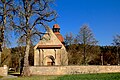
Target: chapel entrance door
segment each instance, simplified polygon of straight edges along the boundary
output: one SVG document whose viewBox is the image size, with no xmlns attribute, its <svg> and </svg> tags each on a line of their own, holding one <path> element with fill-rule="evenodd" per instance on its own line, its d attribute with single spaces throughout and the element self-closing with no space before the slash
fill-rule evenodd
<svg viewBox="0 0 120 80">
<path fill-rule="evenodd" d="M 46 58 L 46 62 L 48 66 L 52 66 L 55 65 L 55 61 L 54 57 L 50 55 L 51 56 L 47 56 Z"/>
</svg>

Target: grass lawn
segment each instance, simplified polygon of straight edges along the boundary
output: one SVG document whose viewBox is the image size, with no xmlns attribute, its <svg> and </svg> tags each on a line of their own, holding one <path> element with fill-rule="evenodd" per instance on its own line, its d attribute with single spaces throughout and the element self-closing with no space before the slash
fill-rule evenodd
<svg viewBox="0 0 120 80">
<path fill-rule="evenodd" d="M 107 74 L 85 74 L 71 75 L 57 76 L 36 76 L 26 77 L 22 77 L 7 79 L 8 80 L 120 80 L 120 73 L 109 73 Z"/>
<path fill-rule="evenodd" d="M 120 73 L 110 73 L 108 74 L 86 74 L 72 75 L 67 75 L 60 77 L 59 77 L 55 80 L 120 80 Z"/>
</svg>

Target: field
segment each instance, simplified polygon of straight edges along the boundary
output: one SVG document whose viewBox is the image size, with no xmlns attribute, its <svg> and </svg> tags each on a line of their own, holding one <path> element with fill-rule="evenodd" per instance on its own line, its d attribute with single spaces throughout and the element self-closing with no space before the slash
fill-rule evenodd
<svg viewBox="0 0 120 80">
<path fill-rule="evenodd" d="M 110 73 L 106 74 L 86 74 L 72 75 L 58 76 L 38 76 L 24 77 L 20 77 L 16 78 L 6 79 L 4 80 L 120 80 L 120 73 Z"/>
</svg>

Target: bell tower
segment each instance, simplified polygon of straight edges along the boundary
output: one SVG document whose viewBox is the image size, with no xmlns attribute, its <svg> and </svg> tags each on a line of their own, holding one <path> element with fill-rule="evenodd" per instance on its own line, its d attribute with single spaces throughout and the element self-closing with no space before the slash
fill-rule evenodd
<svg viewBox="0 0 120 80">
<path fill-rule="evenodd" d="M 53 32 L 56 34 L 60 34 L 60 28 L 58 24 L 55 24 L 53 27 Z"/>
<path fill-rule="evenodd" d="M 60 33 L 60 26 L 58 24 L 54 24 L 53 29 L 54 34 L 55 34 L 60 41 L 60 42 L 64 44 L 64 39 Z"/>
</svg>

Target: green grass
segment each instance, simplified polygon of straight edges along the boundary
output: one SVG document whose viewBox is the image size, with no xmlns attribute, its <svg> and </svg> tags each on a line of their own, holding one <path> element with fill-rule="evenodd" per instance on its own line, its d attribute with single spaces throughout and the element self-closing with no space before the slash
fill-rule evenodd
<svg viewBox="0 0 120 80">
<path fill-rule="evenodd" d="M 120 73 L 109 73 L 107 74 L 85 74 L 71 75 L 57 76 L 36 76 L 26 77 L 22 77 L 7 79 L 8 80 L 120 80 Z"/>
<path fill-rule="evenodd" d="M 67 75 L 60 77 L 59 77 L 56 79 L 54 80 L 120 80 L 120 73 L 112 73 L 108 74 L 86 74 L 72 75 Z"/>
</svg>

